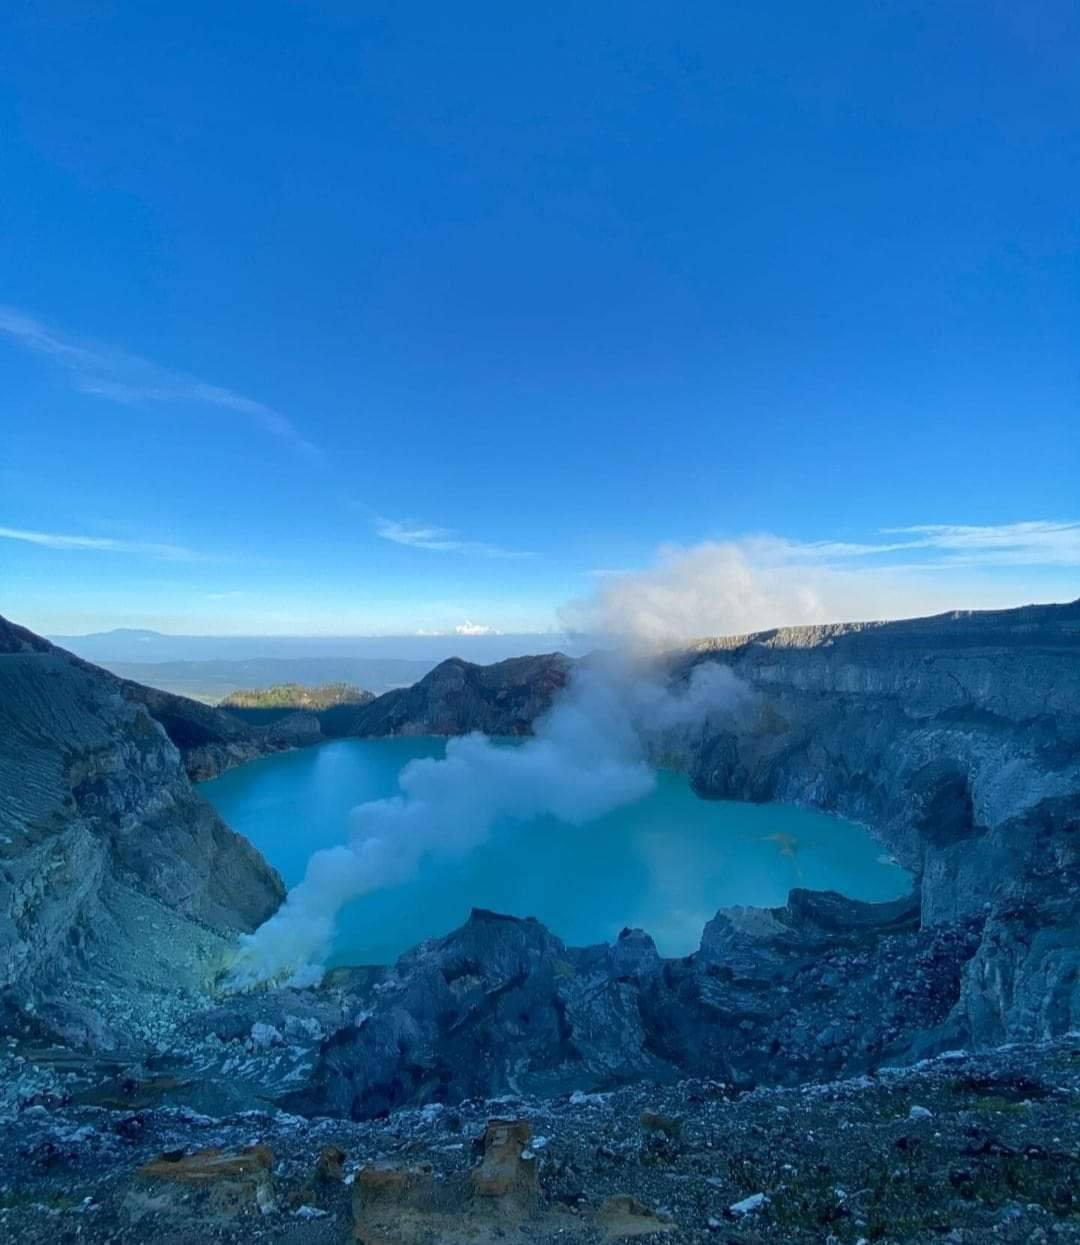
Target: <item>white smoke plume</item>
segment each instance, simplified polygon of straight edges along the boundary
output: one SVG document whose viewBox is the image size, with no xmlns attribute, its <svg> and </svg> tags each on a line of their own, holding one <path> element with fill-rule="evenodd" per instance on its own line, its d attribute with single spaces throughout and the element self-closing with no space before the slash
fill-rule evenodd
<svg viewBox="0 0 1080 1245">
<path fill-rule="evenodd" d="M 1026 559 L 1025 566 L 1061 565 L 1076 552 L 1075 524 L 1018 524 L 1008 528 L 918 528 L 891 535 L 881 544 L 857 544 L 833 541 L 799 542 L 766 535 L 661 548 L 655 564 L 643 569 L 602 573 L 592 593 L 567 605 L 559 613 L 570 632 L 610 635 L 638 647 L 673 645 L 693 637 L 742 634 L 784 626 L 916 617 L 958 608 L 1005 608 L 1037 599 L 1071 600 L 1076 594 L 1075 572 L 1043 580 L 1037 588 L 1029 576 L 1010 574 L 1005 558 Z"/>
<path fill-rule="evenodd" d="M 670 740 L 743 712 L 753 694 L 727 667 L 711 664 L 697 667 L 684 685 L 672 690 L 622 660 L 591 660 L 575 668 L 567 686 L 535 724 L 534 735 L 520 745 L 501 745 L 478 733 L 448 741 L 445 759 L 417 759 L 405 766 L 399 777 L 400 795 L 359 805 L 353 812 L 350 843 L 313 854 L 302 882 L 291 890 L 282 908 L 252 935 L 245 936 L 229 980 L 234 989 L 282 978 L 297 986 L 317 982 L 332 943 L 337 913 L 352 898 L 409 880 L 424 857 L 461 856 L 484 842 L 497 822 L 507 817 L 522 822 L 548 814 L 570 824 L 583 824 L 650 794 L 656 784 L 649 753 Z"/>
<path fill-rule="evenodd" d="M 662 645 L 709 634 L 739 634 L 787 623 L 819 622 L 829 616 L 819 567 L 801 568 L 796 574 L 772 549 L 755 542 L 708 542 L 691 548 L 663 547 L 656 565 L 642 570 L 603 575 L 592 595 L 563 607 L 562 616 L 570 630 L 613 635 L 636 646 Z"/>
</svg>

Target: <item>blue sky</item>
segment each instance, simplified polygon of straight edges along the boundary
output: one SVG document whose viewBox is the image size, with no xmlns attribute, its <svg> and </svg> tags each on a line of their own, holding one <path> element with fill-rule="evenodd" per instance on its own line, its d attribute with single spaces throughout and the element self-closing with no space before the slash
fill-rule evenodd
<svg viewBox="0 0 1080 1245">
<path fill-rule="evenodd" d="M 256 5 L 14 2 L 0 22 L 0 611 L 45 631 L 82 631 L 127 624 L 185 632 L 384 632 L 486 627 L 525 631 L 647 615 L 650 627 L 721 630 L 855 613 L 864 616 L 1080 596 L 1080 262 L 1080 16 L 1071 3 L 782 4 L 398 5 L 262 0 Z"/>
</svg>

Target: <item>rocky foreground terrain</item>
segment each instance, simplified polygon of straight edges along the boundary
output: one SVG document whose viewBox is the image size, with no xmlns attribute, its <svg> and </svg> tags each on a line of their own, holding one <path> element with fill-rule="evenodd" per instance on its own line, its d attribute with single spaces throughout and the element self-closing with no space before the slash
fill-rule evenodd
<svg viewBox="0 0 1080 1245">
<path fill-rule="evenodd" d="M 525 732 L 567 680 L 573 664 L 558 654 L 479 667 L 447 661 L 412 688 L 255 730 L 219 711 L 118 679 L 0 619 L 0 1032 L 6 1034 L 1 1087 L 0 1234 L 14 1240 L 357 1240 L 373 1242 L 657 1239 L 755 1241 L 1070 1240 L 1078 1235 L 1077 1044 L 1080 1014 L 1080 603 L 889 624 L 802 629 L 705 642 L 652 664 L 651 673 L 677 684 L 705 662 L 726 664 L 752 692 L 740 717 L 664 741 L 658 759 L 684 768 L 703 797 L 787 800 L 863 821 L 916 876 L 912 900 L 877 906 L 796 890 L 782 909 L 719 911 L 692 957 L 662 960 L 646 931 L 628 930 L 612 945 L 570 949 L 536 922 L 483 913 L 387 966 L 335 970 L 318 989 L 219 993 L 238 933 L 252 929 L 281 903 L 281 879 L 200 798 L 190 781 L 271 750 L 344 734 Z"/>
<path fill-rule="evenodd" d="M 744 1089 L 709 1078 L 538 1098 L 516 1093 L 400 1112 L 368 1122 L 299 1117 L 271 1105 L 212 1116 L 169 1101 L 184 1091 L 161 1076 L 127 1077 L 111 1093 L 96 1089 L 91 1068 L 40 1052 L 30 1071 L 24 1055 L 0 1054 L 7 1117 L 0 1166 L 0 1238 L 51 1245 L 61 1242 L 282 1242 L 317 1245 L 353 1241 L 374 1245 L 560 1242 L 576 1245 L 639 1239 L 659 1242 L 926 1245 L 1039 1245 L 1080 1240 L 1080 1040 L 1065 1040 L 978 1055 L 955 1051 L 914 1067 L 787 1089 Z"/>
</svg>

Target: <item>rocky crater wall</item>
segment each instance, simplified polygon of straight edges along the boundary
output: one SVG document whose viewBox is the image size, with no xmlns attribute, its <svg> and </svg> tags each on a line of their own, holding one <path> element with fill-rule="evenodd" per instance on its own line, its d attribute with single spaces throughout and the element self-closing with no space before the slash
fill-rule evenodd
<svg viewBox="0 0 1080 1245">
<path fill-rule="evenodd" d="M 1080 954 L 1080 603 L 863 626 L 794 629 L 755 636 L 702 642 L 672 660 L 672 677 L 681 678 L 700 662 L 722 661 L 759 691 L 759 709 L 747 730 L 704 736 L 685 758 L 695 787 L 705 797 L 788 801 L 836 813 L 866 823 L 918 878 L 924 926 L 977 919 L 986 921 L 984 939 L 966 978 L 959 1011 L 976 1040 L 1065 1032 L 1080 1019 L 1077 973 Z"/>
<path fill-rule="evenodd" d="M 864 822 L 919 878 L 915 902 L 901 916 L 794 896 L 784 911 L 719 913 L 689 962 L 661 962 L 643 934 L 609 948 L 568 950 L 544 932 L 482 917 L 443 954 L 421 949 L 393 970 L 394 987 L 372 998 L 373 1027 L 327 1040 L 307 1105 L 354 1114 L 445 1095 L 450 1081 L 464 1094 L 514 1082 L 525 1042 L 540 1085 L 561 1085 L 567 1068 L 617 1080 L 712 1066 L 774 1079 L 779 1061 L 797 1078 L 946 1046 L 1047 1038 L 1080 1026 L 1080 603 L 885 624 L 806 628 L 702 641 L 659 662 L 661 676 L 683 681 L 702 663 L 723 662 L 756 691 L 750 714 L 682 740 L 672 751 L 703 797 L 789 801 Z M 7 1009 L 47 1018 L 52 1032 L 107 1045 L 94 992 L 140 999 L 202 994 L 233 933 L 258 925 L 283 897 L 280 879 L 194 792 L 188 778 L 289 742 L 258 737 L 220 712 L 119 680 L 0 620 L 0 960 Z M 525 734 L 569 676 L 570 660 L 553 653 L 480 667 L 447 661 L 413 687 L 379 697 L 332 724 L 333 734 Z M 497 1068 L 479 1069 L 469 1051 L 504 1047 Z M 326 737 L 321 723 L 295 727 L 293 742 Z"/>
<path fill-rule="evenodd" d="M 1001 611 L 959 612 L 927 619 L 784 629 L 754 635 L 704 639 L 660 661 L 662 676 L 683 681 L 702 663 L 723 663 L 756 691 L 754 707 L 738 728 L 709 729 L 670 747 L 663 760 L 686 769 L 698 793 L 707 798 L 786 802 L 816 808 L 863 823 L 917 877 L 923 927 L 979 923 L 985 934 L 965 976 L 956 1014 L 958 1031 L 977 1041 L 1047 1037 L 1080 1023 L 1080 905 L 1080 602 Z M 364 706 L 354 725 L 356 733 L 524 733 L 568 675 L 569 661 L 555 655 L 479 668 L 448 661 L 406 692 L 388 694 Z"/>
<path fill-rule="evenodd" d="M 42 1024 L 51 1033 L 100 1047 L 125 1043 L 154 1010 L 154 999 L 203 992 L 236 932 L 253 929 L 273 912 L 285 894 L 281 880 L 251 844 L 228 828 L 191 786 L 179 752 L 160 723 L 114 679 L 48 645 L 37 648 L 9 635 L 5 651 L 0 651 L 0 985 L 6 1018 Z M 114 1018 L 126 998 L 135 1029 L 130 1033 L 111 1031 L 98 1000 Z"/>
</svg>

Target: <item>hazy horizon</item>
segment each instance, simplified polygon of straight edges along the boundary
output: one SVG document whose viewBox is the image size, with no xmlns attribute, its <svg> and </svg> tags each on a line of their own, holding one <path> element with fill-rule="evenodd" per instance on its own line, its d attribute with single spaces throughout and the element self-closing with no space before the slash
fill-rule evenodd
<svg viewBox="0 0 1080 1245">
<path fill-rule="evenodd" d="M 604 638 L 556 633 L 353 636 L 184 635 L 121 629 L 83 635 L 50 634 L 46 638 L 84 659 L 108 667 L 116 674 L 206 699 L 216 699 L 234 689 L 281 682 L 310 684 L 345 681 L 376 691 L 414 682 L 441 661 L 454 656 L 479 664 L 558 650 L 575 657 L 605 646 Z"/>
</svg>

